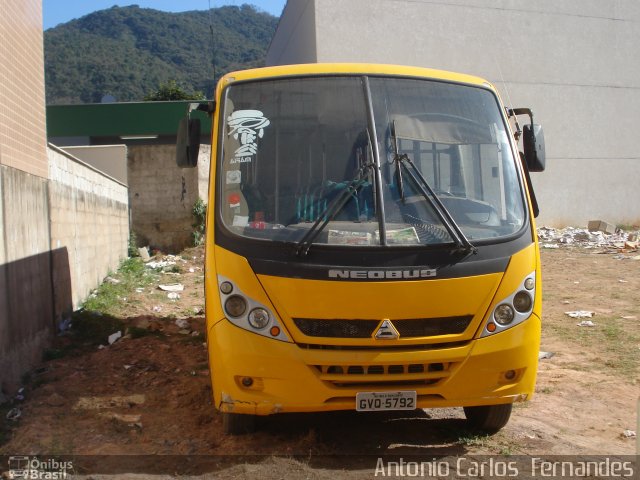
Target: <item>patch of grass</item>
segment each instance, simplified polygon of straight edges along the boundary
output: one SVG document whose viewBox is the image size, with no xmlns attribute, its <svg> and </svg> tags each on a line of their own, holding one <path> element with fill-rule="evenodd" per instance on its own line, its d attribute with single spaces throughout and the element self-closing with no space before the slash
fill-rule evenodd
<svg viewBox="0 0 640 480">
<path fill-rule="evenodd" d="M 116 315 L 120 307 L 122 309 L 123 299 L 130 295 L 136 288 L 145 287 L 153 282 L 154 277 L 146 268 L 143 262 L 140 258 L 130 258 L 122 262 L 117 272 L 109 275 L 112 281 L 106 281 L 101 284 L 96 291 L 87 298 L 83 305 L 84 310 L 106 314 Z"/>
<path fill-rule="evenodd" d="M 207 206 L 205 202 L 199 197 L 192 208 L 192 213 L 194 220 L 192 227 L 194 228 L 193 233 L 193 238 L 194 246 L 199 246 L 204 243 Z"/>
<path fill-rule="evenodd" d="M 596 325 L 595 327 L 577 327 L 574 322 L 550 322 L 547 326 L 553 333 L 565 340 L 576 345 L 585 350 L 585 354 L 591 352 L 597 354 L 598 361 L 590 362 L 589 368 L 608 371 L 627 379 L 636 377 L 640 366 L 640 360 L 637 354 L 637 347 L 640 342 L 640 337 L 624 325 L 619 318 L 600 316 L 596 316 L 593 320 Z"/>
<path fill-rule="evenodd" d="M 514 454 L 513 451 L 512 447 L 508 445 L 504 445 L 500 447 L 500 451 L 499 454 L 503 456 L 510 456 Z"/>
<path fill-rule="evenodd" d="M 489 445 L 491 439 L 489 435 L 476 434 L 462 433 L 458 438 L 458 443 L 465 446 L 486 447 Z"/>
</svg>

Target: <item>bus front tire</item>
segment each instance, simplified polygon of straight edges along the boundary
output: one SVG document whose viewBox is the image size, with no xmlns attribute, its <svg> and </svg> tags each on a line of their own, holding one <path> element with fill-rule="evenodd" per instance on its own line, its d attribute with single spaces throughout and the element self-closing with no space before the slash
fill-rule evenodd
<svg viewBox="0 0 640 480">
<path fill-rule="evenodd" d="M 480 431 L 487 434 L 492 434 L 496 433 L 508 423 L 512 410 L 512 404 L 502 404 L 498 405 L 482 406 L 468 407 L 464 407 L 464 412 L 469 425 L 473 430 Z"/>
<path fill-rule="evenodd" d="M 223 432 L 230 435 L 239 435 L 251 433 L 255 431 L 255 415 L 223 412 L 222 414 Z"/>
</svg>

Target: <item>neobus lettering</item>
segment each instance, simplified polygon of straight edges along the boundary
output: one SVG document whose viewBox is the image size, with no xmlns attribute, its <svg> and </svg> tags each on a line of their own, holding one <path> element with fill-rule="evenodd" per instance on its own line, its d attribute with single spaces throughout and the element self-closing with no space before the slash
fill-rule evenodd
<svg viewBox="0 0 640 480">
<path fill-rule="evenodd" d="M 328 272 L 329 278 L 346 279 L 406 279 L 427 278 L 436 276 L 436 269 L 422 269 L 400 270 L 341 270 L 333 269 Z"/>
</svg>

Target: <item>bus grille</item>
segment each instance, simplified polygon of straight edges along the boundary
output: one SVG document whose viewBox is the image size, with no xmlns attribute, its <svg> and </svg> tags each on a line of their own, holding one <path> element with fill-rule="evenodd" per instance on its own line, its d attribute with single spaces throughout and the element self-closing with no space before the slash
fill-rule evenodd
<svg viewBox="0 0 640 480">
<path fill-rule="evenodd" d="M 313 337 L 340 338 L 370 338 L 374 336 L 375 331 L 379 324 L 380 320 L 350 320 L 340 319 L 332 320 L 295 318 L 294 322 L 303 334 Z M 425 337 L 463 333 L 473 319 L 472 315 L 434 318 L 392 320 L 393 324 L 398 331 L 401 338 L 408 338 Z"/>
<path fill-rule="evenodd" d="M 380 365 L 314 365 L 313 367 L 321 380 L 328 382 L 337 387 L 350 387 L 381 386 L 416 387 L 434 385 L 450 376 L 451 371 L 454 364 L 450 362 L 448 363 L 408 364 Z"/>
</svg>

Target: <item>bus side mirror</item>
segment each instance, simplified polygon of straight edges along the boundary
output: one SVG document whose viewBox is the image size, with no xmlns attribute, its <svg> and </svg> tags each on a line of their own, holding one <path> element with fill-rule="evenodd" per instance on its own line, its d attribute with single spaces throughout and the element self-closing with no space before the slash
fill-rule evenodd
<svg viewBox="0 0 640 480">
<path fill-rule="evenodd" d="M 544 134 L 541 125 L 532 123 L 523 126 L 523 143 L 525 159 L 527 164 L 528 170 L 532 172 L 541 172 L 545 170 L 546 157 L 545 156 L 545 149 Z"/>
<path fill-rule="evenodd" d="M 176 162 L 179 168 L 193 168 L 197 166 L 200 143 L 200 119 L 196 118 L 189 118 L 188 115 L 181 119 L 178 127 L 176 147 Z"/>
</svg>

